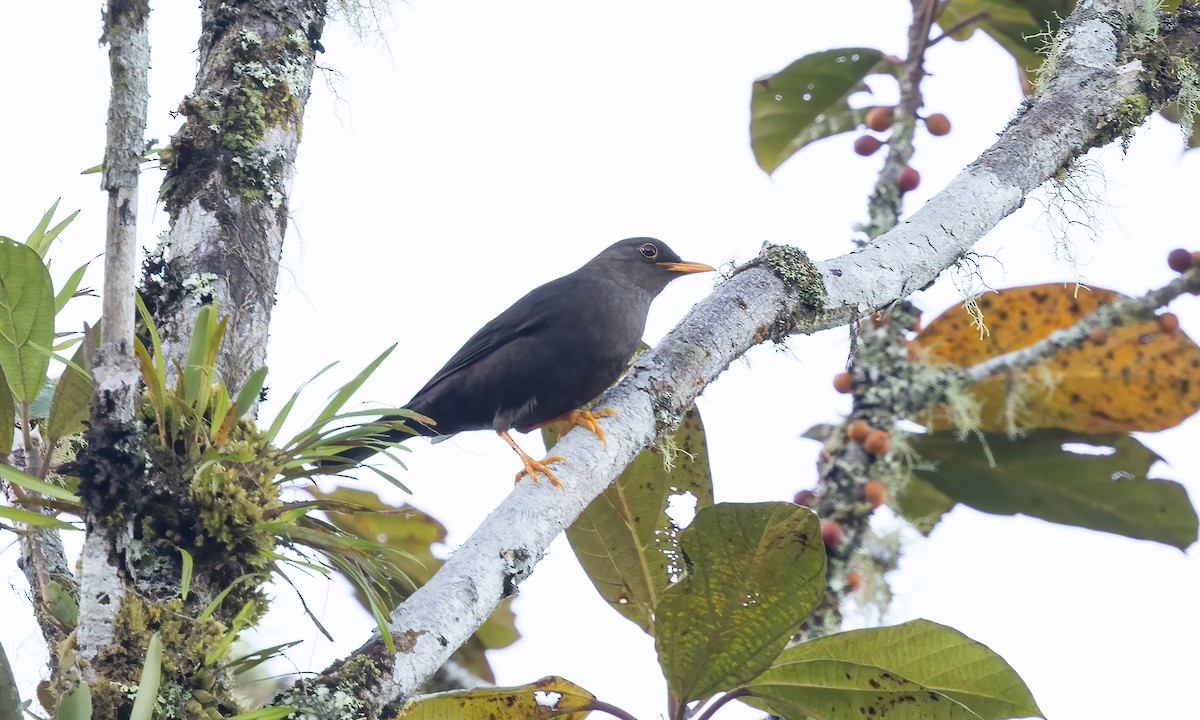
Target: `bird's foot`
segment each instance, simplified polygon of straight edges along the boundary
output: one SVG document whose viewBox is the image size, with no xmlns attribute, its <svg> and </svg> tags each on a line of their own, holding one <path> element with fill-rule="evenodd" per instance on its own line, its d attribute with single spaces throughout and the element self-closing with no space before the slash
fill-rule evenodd
<svg viewBox="0 0 1200 720">
<path fill-rule="evenodd" d="M 560 483 L 556 476 L 548 467 L 550 463 L 559 462 L 563 462 L 564 458 L 560 456 L 549 456 L 540 461 L 535 460 L 530 456 L 522 452 L 521 455 L 524 466 L 524 469 L 516 474 L 515 483 L 519 482 L 523 476 L 528 475 L 535 483 L 539 483 L 538 473 L 544 474 L 550 483 L 554 486 L 565 490 L 564 486 Z"/>
<path fill-rule="evenodd" d="M 564 424 L 560 434 L 560 438 L 565 435 L 576 426 L 581 426 L 587 429 L 597 436 L 606 448 L 606 437 L 597 420 L 600 418 L 615 415 L 616 411 L 610 407 L 592 411 L 581 409 L 573 410 L 562 416 L 561 420 Z"/>
</svg>

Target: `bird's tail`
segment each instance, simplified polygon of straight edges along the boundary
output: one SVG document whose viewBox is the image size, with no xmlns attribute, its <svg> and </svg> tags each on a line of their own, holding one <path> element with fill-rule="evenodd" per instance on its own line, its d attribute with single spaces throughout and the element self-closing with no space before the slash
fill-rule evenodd
<svg viewBox="0 0 1200 720">
<path fill-rule="evenodd" d="M 323 472 L 337 472 L 355 467 L 383 450 L 417 436 L 434 436 L 438 434 L 431 423 L 427 424 L 413 419 L 397 415 L 382 416 L 370 424 L 379 428 L 348 441 L 351 446 L 317 462 L 318 468 Z"/>
</svg>

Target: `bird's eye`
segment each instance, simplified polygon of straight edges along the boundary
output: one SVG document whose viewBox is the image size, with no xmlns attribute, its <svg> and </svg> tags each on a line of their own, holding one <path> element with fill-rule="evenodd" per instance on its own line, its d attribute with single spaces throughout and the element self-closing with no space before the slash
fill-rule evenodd
<svg viewBox="0 0 1200 720">
<path fill-rule="evenodd" d="M 657 246 L 651 243 L 644 243 L 638 247 L 640 253 L 646 258 L 652 260 L 657 259 L 659 252 Z"/>
</svg>

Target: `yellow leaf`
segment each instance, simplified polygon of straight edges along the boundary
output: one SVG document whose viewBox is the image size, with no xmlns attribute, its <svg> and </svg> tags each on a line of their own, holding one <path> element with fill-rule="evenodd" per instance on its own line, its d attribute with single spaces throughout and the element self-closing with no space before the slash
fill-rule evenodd
<svg viewBox="0 0 1200 720">
<path fill-rule="evenodd" d="M 1107 342 L 1091 343 L 1059 351 L 1039 365 L 1007 376 L 997 374 L 970 390 L 982 406 L 982 431 L 1007 432 L 1014 388 L 1022 393 L 1014 419 L 1020 428 L 1056 427 L 1087 433 L 1143 431 L 1152 432 L 1175 426 L 1200 409 L 1200 348 L 1180 330 L 1166 331 L 1153 319 L 1109 330 Z M 964 367 L 1032 344 L 1055 330 L 1069 327 L 1101 305 L 1120 296 L 1115 291 L 1064 284 L 1047 284 L 1001 290 L 978 299 L 989 334 L 983 340 L 970 315 L 961 307 L 951 308 L 932 321 L 918 336 L 918 342 L 928 358 Z M 937 411 L 930 425 L 935 428 L 947 428 L 944 413 Z"/>
<path fill-rule="evenodd" d="M 405 707 L 399 716 L 399 720 L 529 720 L 537 718 L 556 718 L 560 720 L 584 720 L 596 698 L 591 693 L 562 678 L 550 676 L 531 684 L 513 687 L 495 687 L 440 693 L 419 698 Z M 580 712 L 561 712 L 575 708 L 583 708 Z"/>
</svg>

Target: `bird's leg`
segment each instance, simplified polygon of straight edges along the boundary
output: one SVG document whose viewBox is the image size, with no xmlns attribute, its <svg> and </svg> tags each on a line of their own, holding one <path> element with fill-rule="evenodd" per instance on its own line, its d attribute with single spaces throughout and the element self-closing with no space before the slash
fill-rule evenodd
<svg viewBox="0 0 1200 720">
<path fill-rule="evenodd" d="M 543 425 L 562 422 L 563 426 L 559 434 L 560 438 L 564 436 L 572 429 L 577 426 L 581 426 L 592 432 L 606 446 L 606 436 L 597 421 L 600 418 L 615 415 L 616 411 L 611 408 L 604 408 L 592 411 L 584 409 L 576 409 L 557 417 Z"/>
<path fill-rule="evenodd" d="M 564 487 L 547 465 L 551 463 L 565 461 L 561 456 L 549 456 L 540 461 L 535 460 L 521 449 L 506 430 L 497 432 L 520 457 L 524 465 L 524 469 L 516 474 L 515 482 L 519 482 L 523 475 L 529 475 L 535 483 L 539 482 L 537 473 L 543 473 L 552 485 L 561 489 Z"/>
</svg>

